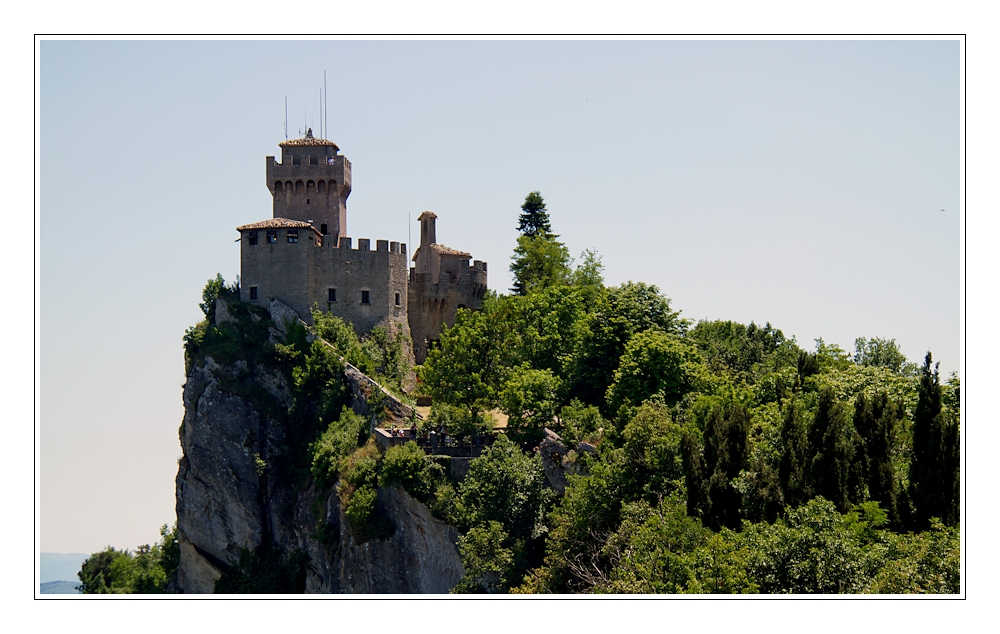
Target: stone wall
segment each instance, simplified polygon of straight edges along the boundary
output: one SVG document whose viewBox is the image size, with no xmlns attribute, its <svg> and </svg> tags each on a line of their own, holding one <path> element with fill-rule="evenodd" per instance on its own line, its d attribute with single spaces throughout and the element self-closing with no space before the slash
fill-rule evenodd
<svg viewBox="0 0 1000 634">
<path fill-rule="evenodd" d="M 281 217 L 313 223 L 318 229 L 326 224 L 327 232 L 334 240 L 347 233 L 346 217 L 347 199 L 351 192 L 351 176 L 350 163 L 344 156 L 336 156 L 333 148 L 297 148 L 304 152 L 301 156 L 283 152 L 283 162 L 277 163 L 272 156 L 266 157 L 266 173 L 267 185 L 273 196 L 273 217 Z M 332 157 L 334 164 L 328 163 Z"/>
<path fill-rule="evenodd" d="M 252 245 L 248 241 L 249 231 L 243 231 L 241 239 L 241 300 L 265 306 L 270 298 L 276 298 L 294 309 L 303 320 L 311 323 L 311 307 L 315 304 L 352 324 L 358 336 L 368 333 L 375 325 L 402 326 L 404 334 L 409 337 L 406 244 L 378 240 L 373 251 L 368 239 L 360 239 L 356 248 L 352 248 L 352 238 L 342 237 L 337 244 L 330 236 L 318 247 L 312 230 L 298 229 L 298 243 L 288 243 L 288 229 L 276 229 L 277 241 L 270 245 L 266 240 L 266 231 L 258 230 L 258 244 Z M 251 300 L 251 290 L 257 288 L 257 300 Z M 336 301 L 329 301 L 330 289 L 334 289 Z M 363 292 L 367 293 L 368 303 L 363 302 Z"/>
<path fill-rule="evenodd" d="M 458 309 L 480 310 L 487 287 L 486 263 L 477 260 L 470 266 L 467 258 L 443 257 L 440 261 L 441 267 L 435 284 L 435 270 L 423 272 L 414 267 L 410 269 L 408 289 L 409 297 L 409 328 L 412 339 L 416 363 L 422 364 L 430 347 L 439 337 L 443 325 L 451 326 L 455 324 Z"/>
</svg>

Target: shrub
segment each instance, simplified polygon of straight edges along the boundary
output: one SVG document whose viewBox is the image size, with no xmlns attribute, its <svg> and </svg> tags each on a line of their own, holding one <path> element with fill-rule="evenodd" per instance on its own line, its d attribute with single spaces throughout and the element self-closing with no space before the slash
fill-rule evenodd
<svg viewBox="0 0 1000 634">
<path fill-rule="evenodd" d="M 396 483 L 401 484 L 406 491 L 419 500 L 423 501 L 427 500 L 433 491 L 434 481 L 430 466 L 439 466 L 429 462 L 424 451 L 411 441 L 404 444 L 390 447 L 383 457 L 379 479 L 380 486 L 389 486 Z"/>
<path fill-rule="evenodd" d="M 331 422 L 321 437 L 310 445 L 311 463 L 311 471 L 319 486 L 327 486 L 334 480 L 339 470 L 341 461 L 352 454 L 367 435 L 368 429 L 368 422 L 361 416 L 356 414 L 349 408 L 344 406 L 338 419 Z"/>
</svg>

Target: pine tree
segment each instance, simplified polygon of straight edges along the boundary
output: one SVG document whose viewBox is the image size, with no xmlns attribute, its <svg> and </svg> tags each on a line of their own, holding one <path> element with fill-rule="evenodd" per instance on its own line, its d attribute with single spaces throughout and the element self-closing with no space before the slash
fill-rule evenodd
<svg viewBox="0 0 1000 634">
<path fill-rule="evenodd" d="M 959 436 L 958 423 L 942 405 L 942 394 L 937 363 L 931 371 L 932 355 L 928 352 L 920 372 L 919 395 L 914 417 L 913 444 L 909 475 L 910 487 L 910 499 L 914 505 L 916 526 L 917 530 L 925 530 L 930 524 L 930 519 L 935 516 L 948 525 L 957 525 L 959 508 Z"/>
<path fill-rule="evenodd" d="M 851 490 L 851 467 L 855 452 L 854 443 L 849 431 L 843 405 L 835 400 L 833 392 L 830 388 L 825 388 L 820 392 L 817 412 L 808 433 L 810 460 L 809 478 L 813 494 L 821 496 L 834 503 L 840 512 L 847 512 L 852 501 L 858 501 Z"/>
<path fill-rule="evenodd" d="M 560 236 L 552 234 L 550 223 L 544 200 L 537 190 L 529 193 L 521 207 L 522 211 L 520 216 L 518 229 L 524 236 L 533 237 L 539 235 L 547 235 L 556 239 Z"/>
</svg>

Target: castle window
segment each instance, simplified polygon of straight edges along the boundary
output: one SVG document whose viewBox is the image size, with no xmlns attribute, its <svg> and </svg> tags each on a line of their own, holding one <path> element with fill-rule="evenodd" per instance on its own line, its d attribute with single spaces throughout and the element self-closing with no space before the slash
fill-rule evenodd
<svg viewBox="0 0 1000 634">
<path fill-rule="evenodd" d="M 364 304 L 370 304 L 370 295 L 369 291 L 365 290 L 361 292 L 361 303 Z"/>
<path fill-rule="evenodd" d="M 331 302 L 336 302 L 336 289 L 334 288 L 328 288 L 328 301 Z"/>
<path fill-rule="evenodd" d="M 323 223 L 325 224 L 321 224 L 320 231 L 322 235 L 328 235 L 328 231 L 327 224 Z"/>
<path fill-rule="evenodd" d="M 248 235 L 248 243 L 250 246 L 254 246 L 258 244 L 258 239 L 257 232 L 250 232 Z"/>
<path fill-rule="evenodd" d="M 277 239 L 277 231 L 267 231 L 266 236 L 266 240 L 268 244 L 272 244 L 276 243 Z"/>
<path fill-rule="evenodd" d="M 298 243 L 298 234 L 297 230 L 294 231 L 290 229 L 287 233 L 287 239 L 288 243 Z"/>
<path fill-rule="evenodd" d="M 258 288 L 255 286 L 253 286 L 249 288 L 249 296 L 250 300 L 257 300 L 258 298 Z"/>
<path fill-rule="evenodd" d="M 401 300 L 400 293 L 396 292 L 395 295 L 395 304 L 397 307 L 401 305 Z"/>
</svg>

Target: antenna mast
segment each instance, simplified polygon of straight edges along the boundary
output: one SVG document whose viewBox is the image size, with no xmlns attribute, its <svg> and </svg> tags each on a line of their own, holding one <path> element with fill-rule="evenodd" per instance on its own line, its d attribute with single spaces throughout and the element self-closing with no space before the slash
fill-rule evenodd
<svg viewBox="0 0 1000 634">
<path fill-rule="evenodd" d="M 322 116 L 323 106 L 323 97 L 322 90 L 321 88 L 319 98 L 320 104 L 319 102 L 320 122 L 320 131 L 319 138 L 325 138 L 324 133 L 323 135 L 324 129 L 324 124 Z"/>
<path fill-rule="evenodd" d="M 327 108 L 328 104 L 327 88 L 326 75 L 326 70 L 324 70 L 324 76 L 323 99 L 323 108 L 324 128 L 327 135 L 329 134 L 328 129 Z"/>
</svg>

